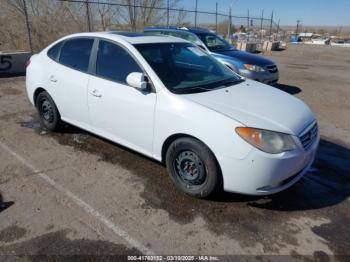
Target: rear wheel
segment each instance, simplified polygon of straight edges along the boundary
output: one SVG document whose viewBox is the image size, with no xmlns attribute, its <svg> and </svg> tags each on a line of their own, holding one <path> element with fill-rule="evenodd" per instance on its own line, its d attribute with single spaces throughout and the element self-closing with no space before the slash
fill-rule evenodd
<svg viewBox="0 0 350 262">
<path fill-rule="evenodd" d="M 57 131 L 61 128 L 62 124 L 59 112 L 53 100 L 49 94 L 45 91 L 43 91 L 37 96 L 35 104 L 39 114 L 41 122 L 45 128 L 51 131 Z"/>
<path fill-rule="evenodd" d="M 170 175 L 176 187 L 187 194 L 200 198 L 205 198 L 212 194 L 220 188 L 221 182 L 221 174 L 216 160 L 213 154 L 208 147 L 196 139 L 190 138 L 180 138 L 172 143 L 169 148 L 166 155 L 166 164 Z"/>
</svg>

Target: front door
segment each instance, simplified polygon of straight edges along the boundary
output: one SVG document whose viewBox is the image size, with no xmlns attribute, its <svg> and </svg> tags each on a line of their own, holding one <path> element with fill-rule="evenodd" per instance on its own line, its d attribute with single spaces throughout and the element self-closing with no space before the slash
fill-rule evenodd
<svg viewBox="0 0 350 262">
<path fill-rule="evenodd" d="M 152 92 L 142 92 L 130 86 L 125 82 L 128 75 L 133 72 L 142 72 L 142 70 L 131 55 L 122 47 L 109 41 L 99 40 L 96 58 L 95 72 L 95 76 L 91 76 L 88 86 L 88 104 L 91 124 L 94 132 L 106 138 L 136 150 L 151 157 L 152 153 L 154 117 L 154 112 L 156 101 L 156 93 Z"/>
</svg>

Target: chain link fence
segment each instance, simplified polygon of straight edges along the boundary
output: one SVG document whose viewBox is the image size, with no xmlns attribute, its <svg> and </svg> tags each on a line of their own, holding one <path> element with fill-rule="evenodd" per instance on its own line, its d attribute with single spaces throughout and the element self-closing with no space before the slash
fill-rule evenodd
<svg viewBox="0 0 350 262">
<path fill-rule="evenodd" d="M 217 33 L 231 41 L 251 41 L 259 43 L 265 40 L 280 40 L 283 34 L 279 27 L 272 19 L 264 17 L 243 17 L 227 14 L 219 13 L 217 4 L 213 1 L 213 12 L 198 11 L 200 7 L 200 0 L 194 0 L 196 9 L 186 9 L 181 6 L 181 0 L 62 0 L 1 0 L 0 7 L 0 32 L 2 36 L 0 40 L 0 50 L 29 50 L 37 52 L 53 41 L 68 34 L 87 31 L 143 31 L 144 27 L 155 26 L 196 27 L 205 28 Z"/>
</svg>

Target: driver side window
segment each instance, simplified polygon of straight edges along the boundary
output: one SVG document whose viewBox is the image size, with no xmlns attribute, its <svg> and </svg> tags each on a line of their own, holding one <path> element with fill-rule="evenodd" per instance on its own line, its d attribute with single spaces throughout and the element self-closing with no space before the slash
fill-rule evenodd
<svg viewBox="0 0 350 262">
<path fill-rule="evenodd" d="M 126 79 L 129 74 L 133 72 L 142 72 L 142 70 L 130 54 L 123 48 L 119 46 L 108 41 L 100 40 L 99 43 L 97 56 L 96 63 L 96 75 L 103 78 L 122 83 L 126 85 Z"/>
</svg>

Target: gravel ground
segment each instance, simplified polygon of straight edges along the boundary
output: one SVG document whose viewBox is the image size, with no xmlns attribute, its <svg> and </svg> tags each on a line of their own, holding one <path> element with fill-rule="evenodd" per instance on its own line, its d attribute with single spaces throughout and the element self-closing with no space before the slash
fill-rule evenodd
<svg viewBox="0 0 350 262">
<path fill-rule="evenodd" d="M 87 255 L 94 259 L 98 255 L 172 254 L 177 255 L 290 255 L 297 260 L 307 258 L 347 260 L 343 255 L 350 255 L 350 149 L 350 49 L 300 45 L 290 46 L 287 50 L 265 54 L 273 58 L 280 65 L 281 77 L 278 88 L 302 99 L 313 109 L 318 119 L 322 138 L 316 161 L 309 173 L 293 187 L 279 194 L 263 197 L 252 197 L 223 193 L 210 200 L 193 199 L 175 190 L 163 166 L 130 150 L 96 137 L 77 128 L 67 126 L 61 133 L 49 133 L 41 128 L 35 111 L 26 98 L 24 77 L 0 78 L 0 195 L 0 255 Z"/>
</svg>

